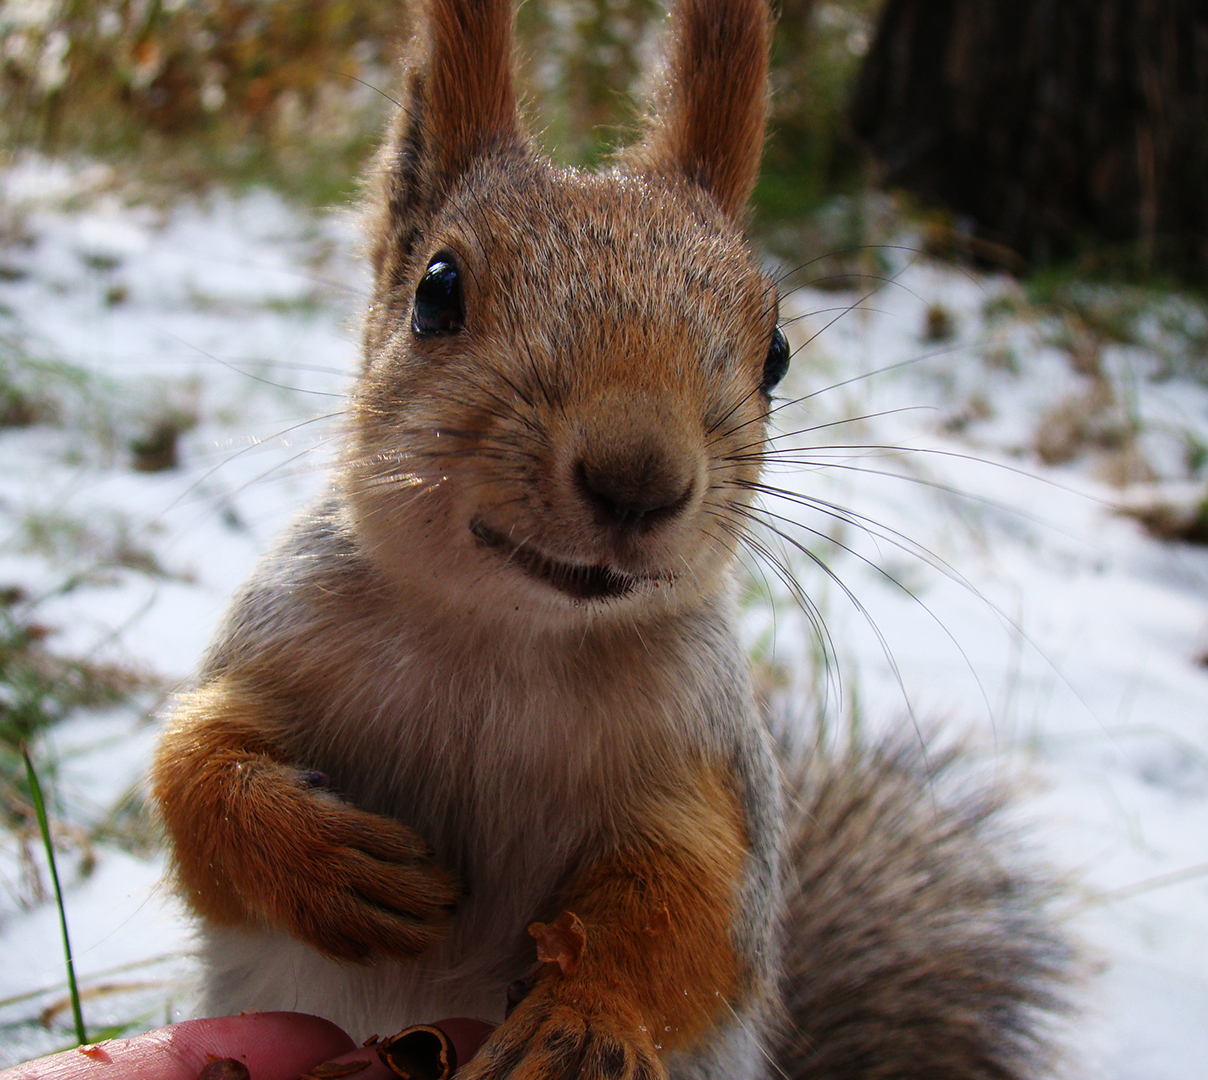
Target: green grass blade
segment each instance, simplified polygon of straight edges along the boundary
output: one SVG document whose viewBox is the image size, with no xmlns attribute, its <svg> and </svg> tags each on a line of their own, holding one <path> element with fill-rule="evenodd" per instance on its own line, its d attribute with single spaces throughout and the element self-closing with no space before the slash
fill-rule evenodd
<svg viewBox="0 0 1208 1080">
<path fill-rule="evenodd" d="M 60 920 L 73 1017 L 78 1043 L 83 1046 L 87 1041 L 68 930 L 64 904 L 41 786 L 26 746 L 23 741 L 20 746 L 26 769 L 31 794 L 51 873 Z"/>
</svg>

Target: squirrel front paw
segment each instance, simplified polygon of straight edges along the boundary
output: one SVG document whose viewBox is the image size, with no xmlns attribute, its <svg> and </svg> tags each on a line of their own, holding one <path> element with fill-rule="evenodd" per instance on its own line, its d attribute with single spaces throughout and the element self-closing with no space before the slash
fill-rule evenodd
<svg viewBox="0 0 1208 1080">
<path fill-rule="evenodd" d="M 461 893 L 453 874 L 436 862 L 431 848 L 416 832 L 392 819 L 344 803 L 326 790 L 322 775 L 278 767 L 272 776 L 259 776 L 246 791 L 255 804 L 243 854 L 236 856 L 242 871 L 231 876 L 246 910 L 257 919 L 281 927 L 333 958 L 355 961 L 376 957 L 413 958 L 441 938 Z"/>
<path fill-rule="evenodd" d="M 470 1063 L 458 1073 L 458 1080 L 595 1080 L 667 1080 L 667 1071 L 657 1055 L 655 1041 L 629 1009 L 622 1002 L 577 1000 L 580 995 L 560 994 L 547 984 L 538 986 L 519 1004 L 508 1020 L 495 1030 Z"/>
</svg>

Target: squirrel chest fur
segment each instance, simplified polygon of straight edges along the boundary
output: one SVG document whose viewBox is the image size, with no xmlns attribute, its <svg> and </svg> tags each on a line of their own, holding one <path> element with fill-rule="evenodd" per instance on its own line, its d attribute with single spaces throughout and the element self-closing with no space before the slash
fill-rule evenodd
<svg viewBox="0 0 1208 1080">
<path fill-rule="evenodd" d="M 506 0 L 431 0 L 405 61 L 402 101 L 373 173 L 369 212 L 375 285 L 335 488 L 287 531 L 235 599 L 194 690 L 182 697 L 157 755 L 153 781 L 184 894 L 201 921 L 207 1011 L 296 1008 L 330 1017 L 358 1037 L 456 1013 L 503 1021 L 509 986 L 523 980 L 525 996 L 465 1070 L 466 1077 L 754 1076 L 765 1071 L 768 1034 L 784 990 L 779 928 L 785 913 L 785 818 L 778 767 L 731 628 L 731 566 L 759 475 L 772 390 L 790 361 L 773 286 L 752 255 L 741 229 L 762 146 L 770 15 L 765 0 L 678 0 L 672 14 L 666 69 L 642 139 L 596 175 L 553 167 L 533 150 L 520 126 L 512 83 L 511 9 Z M 999 1001 L 986 1001 L 981 1057 L 1025 1061 L 1006 1030 L 1045 996 L 1031 982 L 1050 968 L 1045 932 L 1022 917 Z M 583 950 L 572 964 L 539 963 L 529 927 L 567 914 L 582 927 Z M 919 1075 L 1015 1076 L 1017 1072 L 944 1072 L 918 1053 Z M 813 934 L 855 942 L 868 935 L 814 921 Z M 822 883 L 843 878 L 823 844 L 816 853 Z M 882 816 L 897 821 L 918 791 L 908 784 Z M 788 928 L 794 949 L 817 953 L 805 925 Z M 852 877 L 866 884 L 878 863 L 857 853 Z M 970 1030 L 954 1011 L 948 1050 Z M 847 795 L 863 806 L 873 769 Z M 886 855 L 885 895 L 902 894 Z"/>
</svg>

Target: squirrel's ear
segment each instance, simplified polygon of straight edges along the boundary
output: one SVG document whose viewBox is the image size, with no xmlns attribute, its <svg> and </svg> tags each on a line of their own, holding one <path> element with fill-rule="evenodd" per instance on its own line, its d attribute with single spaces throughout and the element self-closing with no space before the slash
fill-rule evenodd
<svg viewBox="0 0 1208 1080">
<path fill-rule="evenodd" d="M 766 108 L 768 59 L 773 21 L 768 0 L 674 0 L 664 73 L 655 95 L 653 116 L 644 140 L 621 156 L 622 164 L 663 174 L 682 174 L 709 191 L 729 216 L 740 217 L 757 178 L 764 137 Z"/>
<path fill-rule="evenodd" d="M 428 0 L 427 59 L 412 72 L 412 106 L 420 112 L 438 178 L 456 177 L 477 157 L 500 147 L 515 145 L 521 138 L 513 79 L 513 0 Z"/>
<path fill-rule="evenodd" d="M 406 254 L 397 247 L 418 219 L 433 211 L 462 174 L 480 157 L 525 146 L 514 90 L 513 38 L 513 0 L 425 0 L 415 6 L 415 35 L 403 56 L 403 98 L 375 166 L 377 197 L 373 260 L 380 274 L 392 246 L 396 255 Z"/>
</svg>

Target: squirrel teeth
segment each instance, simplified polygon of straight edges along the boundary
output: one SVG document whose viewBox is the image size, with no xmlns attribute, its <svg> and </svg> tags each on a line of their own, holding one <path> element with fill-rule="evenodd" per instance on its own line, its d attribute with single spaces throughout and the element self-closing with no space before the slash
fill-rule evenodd
<svg viewBox="0 0 1208 1080">
<path fill-rule="evenodd" d="M 470 524 L 470 531 L 480 543 L 505 555 L 507 560 L 531 577 L 576 600 L 601 600 L 618 599 L 629 594 L 646 581 L 602 563 L 595 565 L 573 564 L 553 559 L 521 543 L 515 543 L 480 520 L 475 518 Z"/>
</svg>

